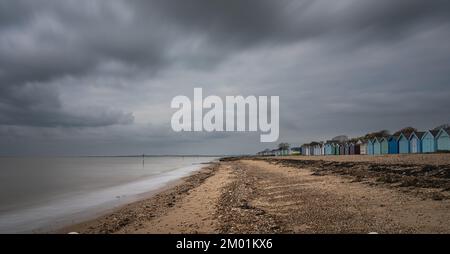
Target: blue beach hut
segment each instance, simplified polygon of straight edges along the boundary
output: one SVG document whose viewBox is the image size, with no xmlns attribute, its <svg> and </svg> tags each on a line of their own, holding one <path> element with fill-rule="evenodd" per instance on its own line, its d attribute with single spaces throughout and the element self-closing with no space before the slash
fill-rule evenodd
<svg viewBox="0 0 450 254">
<path fill-rule="evenodd" d="M 325 145 L 325 155 L 332 155 L 333 153 L 332 143 L 331 142 L 327 142 Z"/>
<path fill-rule="evenodd" d="M 339 146 L 339 155 L 345 155 L 345 144 L 344 143 L 340 143 Z"/>
<path fill-rule="evenodd" d="M 390 136 L 388 139 L 388 153 L 391 154 L 397 154 L 399 153 L 398 144 L 398 136 Z"/>
<path fill-rule="evenodd" d="M 410 153 L 421 153 L 422 151 L 422 145 L 421 140 L 424 134 L 424 132 L 414 132 L 410 134 L 409 141 Z"/>
<path fill-rule="evenodd" d="M 437 149 L 437 151 L 450 151 L 450 128 L 446 128 L 448 129 L 440 129 L 436 137 Z"/>
<path fill-rule="evenodd" d="M 400 154 L 408 154 L 409 152 L 409 139 L 402 133 L 401 133 L 398 139 L 398 143 L 399 151 Z"/>
<path fill-rule="evenodd" d="M 349 143 L 345 143 L 344 150 L 345 155 L 349 155 L 350 153 L 350 147 Z"/>
<path fill-rule="evenodd" d="M 381 150 L 381 154 L 388 154 L 389 150 L 389 146 L 388 139 L 387 137 L 384 137 L 380 139 Z"/>
<path fill-rule="evenodd" d="M 381 153 L 381 143 L 379 138 L 374 138 L 373 141 L 373 154 L 376 155 L 380 155 Z"/>
<path fill-rule="evenodd" d="M 437 130 L 432 130 L 425 132 L 425 133 L 422 138 L 422 152 L 425 153 L 432 153 L 436 152 L 437 148 L 436 143 L 436 137 L 439 131 Z"/>
<path fill-rule="evenodd" d="M 333 153 L 331 154 L 335 155 L 339 155 L 339 145 L 337 143 L 333 143 L 332 146 L 332 151 Z"/>
<path fill-rule="evenodd" d="M 373 140 L 368 140 L 367 147 L 367 154 L 370 155 L 374 155 L 374 145 Z"/>
</svg>

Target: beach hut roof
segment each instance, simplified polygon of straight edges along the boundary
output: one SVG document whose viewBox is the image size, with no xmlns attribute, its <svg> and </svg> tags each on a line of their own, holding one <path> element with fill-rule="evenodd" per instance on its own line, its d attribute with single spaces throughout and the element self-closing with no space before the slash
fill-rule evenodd
<svg viewBox="0 0 450 254">
<path fill-rule="evenodd" d="M 439 130 L 430 130 L 429 132 L 435 137 L 439 132 Z"/>
<path fill-rule="evenodd" d="M 424 133 L 421 139 L 422 139 L 427 135 L 425 134 L 429 133 L 431 134 L 433 138 L 437 136 L 439 132 L 439 130 L 429 130 L 425 132 Z"/>
<path fill-rule="evenodd" d="M 388 141 L 392 139 L 398 140 L 399 136 L 400 135 L 392 135 L 387 138 L 388 140 Z"/>
<path fill-rule="evenodd" d="M 446 132 L 449 136 L 450 134 L 450 128 L 444 128 L 446 129 L 443 128 L 439 130 L 438 134 L 435 135 L 438 136 L 443 132 Z"/>
<path fill-rule="evenodd" d="M 421 132 L 417 131 L 418 132 L 412 132 L 409 138 L 410 139 L 414 136 L 415 136 L 419 139 L 422 139 L 423 135 L 424 137 L 425 132 Z"/>
<path fill-rule="evenodd" d="M 364 138 L 360 138 L 358 142 L 364 143 L 368 143 L 368 139 Z"/>
<path fill-rule="evenodd" d="M 399 140 L 403 137 L 406 139 L 408 139 L 404 133 L 400 133 L 398 136 L 397 140 Z"/>
<path fill-rule="evenodd" d="M 374 137 L 373 139 L 373 143 L 377 142 L 381 142 L 382 137 Z"/>
</svg>

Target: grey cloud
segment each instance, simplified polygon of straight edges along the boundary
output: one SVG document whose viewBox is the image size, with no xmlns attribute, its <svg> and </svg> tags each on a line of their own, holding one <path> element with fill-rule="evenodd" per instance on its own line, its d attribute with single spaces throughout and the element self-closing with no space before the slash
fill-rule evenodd
<svg viewBox="0 0 450 254">
<path fill-rule="evenodd" d="M 403 125 L 417 125 L 421 128 L 428 128 L 423 120 L 433 126 L 449 120 L 448 81 L 450 50 L 447 42 L 450 38 L 450 2 L 441 0 L 428 1 L 424 0 L 342 0 L 338 1 L 318 0 L 279 1 L 265 0 L 195 0 L 177 1 L 173 0 L 87 1 L 18 0 L 14 1 L 0 1 L 0 127 L 4 136 L 12 135 L 19 144 L 37 147 L 44 141 L 30 137 L 38 136 L 44 128 L 46 141 L 55 143 L 55 151 L 64 146 L 64 140 L 74 145 L 68 153 L 84 150 L 78 139 L 95 143 L 97 151 L 103 150 L 107 142 L 132 153 L 144 150 L 175 152 L 220 150 L 244 152 L 265 147 L 258 143 L 258 134 L 224 134 L 172 133 L 168 124 L 170 98 L 180 94 L 190 95 L 194 86 L 205 86 L 206 91 L 223 95 L 230 93 L 249 95 L 281 95 L 281 141 L 296 142 L 340 134 L 357 135 L 372 128 L 397 128 Z M 157 124 L 152 128 L 142 127 L 143 121 Z M 240 140 L 245 140 L 245 145 L 233 145 Z M 16 151 L 20 154 L 21 147 L 16 145 Z"/>
</svg>

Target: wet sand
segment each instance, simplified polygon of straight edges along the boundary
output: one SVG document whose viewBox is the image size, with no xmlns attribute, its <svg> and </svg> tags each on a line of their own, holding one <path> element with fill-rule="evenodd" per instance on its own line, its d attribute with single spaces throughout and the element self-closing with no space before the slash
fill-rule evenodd
<svg viewBox="0 0 450 254">
<path fill-rule="evenodd" d="M 179 184 L 145 200 L 133 203 L 93 220 L 62 229 L 57 233 L 65 233 L 73 231 L 81 233 L 364 233 L 374 232 L 383 233 L 450 233 L 450 154 L 441 155 L 393 156 L 382 156 L 362 158 L 343 162 L 341 158 L 336 159 L 321 157 L 250 158 L 227 160 L 211 165 L 192 175 L 183 179 Z"/>
</svg>

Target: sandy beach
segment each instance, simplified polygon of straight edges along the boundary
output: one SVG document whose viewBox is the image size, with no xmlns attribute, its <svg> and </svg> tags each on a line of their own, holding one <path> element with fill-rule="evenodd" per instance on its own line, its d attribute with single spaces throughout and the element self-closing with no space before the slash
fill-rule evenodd
<svg viewBox="0 0 450 254">
<path fill-rule="evenodd" d="M 96 219 L 64 228 L 56 233 L 78 232 L 91 234 L 102 233 L 364 233 L 450 233 L 450 154 L 435 154 L 431 155 L 387 156 L 348 156 L 312 157 L 230 158 L 210 165 L 183 179 L 173 186 L 164 190 L 149 198 L 124 206 Z"/>
</svg>

